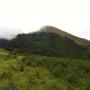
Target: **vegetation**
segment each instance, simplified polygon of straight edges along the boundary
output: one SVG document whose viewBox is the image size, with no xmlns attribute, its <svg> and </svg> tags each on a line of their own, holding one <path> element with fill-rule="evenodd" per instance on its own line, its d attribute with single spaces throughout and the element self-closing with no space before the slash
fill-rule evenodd
<svg viewBox="0 0 90 90">
<path fill-rule="evenodd" d="M 82 52 L 83 54 L 87 49 L 86 47 L 82 46 L 81 46 L 77 44 L 71 40 L 67 38 L 63 38 L 58 35 L 54 33 L 50 33 L 40 32 L 41 33 L 26 34 L 21 34 L 17 36 L 17 37 L 11 40 L 10 40 L 8 45 L 7 50 L 12 51 L 18 53 L 30 54 L 43 55 L 47 56 L 62 57 L 80 58 L 84 57 L 83 56 Z"/>
<path fill-rule="evenodd" d="M 39 30 L 42 32 L 47 32 L 51 33 L 51 32 L 56 34 L 63 38 L 65 37 L 68 38 L 68 39 L 73 41 L 77 44 L 81 46 L 85 46 L 88 47 L 89 46 L 90 48 L 90 41 L 86 40 L 87 39 L 80 38 L 71 34 L 61 30 L 55 27 L 51 26 L 45 26 Z"/>
<path fill-rule="evenodd" d="M 0 39 L 0 48 L 0 90 L 90 90 L 90 41 L 76 37 L 65 32 L 61 31 L 58 30 L 58 29 L 50 27 L 47 27 L 42 30 L 38 32 L 26 34 L 20 34 L 18 35 L 14 38 L 10 40 L 4 39 Z"/>
<path fill-rule="evenodd" d="M 59 58 L 43 56 L 38 56 L 34 55 L 26 56 L 17 55 L 9 54 L 10 53 L 3 50 L 0 50 L 0 88 L 3 89 L 5 87 L 15 87 L 19 90 L 89 90 L 90 88 L 90 61 L 81 60 L 75 59 L 63 58 Z"/>
<path fill-rule="evenodd" d="M 18 53 L 29 55 L 32 54 L 48 56 L 59 57 L 75 58 L 82 59 L 89 59 L 90 57 L 89 52 L 90 54 L 90 41 L 83 39 L 77 37 L 65 32 L 54 27 L 48 26 L 47 26 L 43 28 L 39 31 L 34 33 L 23 34 L 19 34 L 14 38 L 10 40 L 2 39 L 0 39 L 0 48 L 3 48 L 9 51 L 13 51 L 12 52 L 17 54 Z"/>
</svg>

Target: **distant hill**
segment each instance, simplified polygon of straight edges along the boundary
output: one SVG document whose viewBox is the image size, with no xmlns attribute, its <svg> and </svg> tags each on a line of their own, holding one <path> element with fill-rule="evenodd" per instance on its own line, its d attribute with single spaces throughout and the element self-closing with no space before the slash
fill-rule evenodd
<svg viewBox="0 0 90 90">
<path fill-rule="evenodd" d="M 28 54 L 28 55 L 32 54 L 41 55 L 49 56 L 62 57 L 79 58 L 82 58 L 83 56 L 86 57 L 87 53 L 87 51 L 90 45 L 90 41 L 80 38 L 79 38 L 68 33 L 63 31 L 51 26 L 46 26 L 42 28 L 41 27 L 40 31 L 34 33 L 22 34 L 18 34 L 16 37 L 9 41 L 9 43 L 7 49 L 10 51 L 21 53 Z"/>
</svg>

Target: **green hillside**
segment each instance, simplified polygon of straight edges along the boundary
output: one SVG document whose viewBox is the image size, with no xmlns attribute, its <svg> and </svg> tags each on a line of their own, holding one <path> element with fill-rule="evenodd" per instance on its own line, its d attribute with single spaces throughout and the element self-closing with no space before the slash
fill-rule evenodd
<svg viewBox="0 0 90 90">
<path fill-rule="evenodd" d="M 9 41 L 8 48 L 7 50 L 12 51 L 18 53 L 31 54 L 42 55 L 49 56 L 62 57 L 81 58 L 84 56 L 84 52 L 89 48 L 82 46 L 81 46 L 77 44 L 73 41 L 67 38 L 63 38 L 58 35 L 54 33 L 51 33 L 41 32 L 39 33 L 27 34 L 23 34 L 17 35 L 17 37 Z"/>
<path fill-rule="evenodd" d="M 11 54 L 11 53 L 4 50 L 0 50 L 0 90 L 1 90 L 6 87 L 15 88 L 17 88 L 17 90 L 89 90 L 90 88 L 90 61 L 74 59 L 64 58 L 59 58 L 43 56 L 30 55 L 30 56 L 21 55 L 17 55 Z M 13 89 L 8 89 L 11 90 Z"/>
<path fill-rule="evenodd" d="M 83 46 L 90 46 L 90 41 L 87 40 L 83 38 L 78 37 L 64 31 L 52 26 L 45 26 L 41 28 L 40 31 L 43 32 L 52 32 L 57 34 L 64 38 L 66 37 L 67 38 L 74 41 L 75 43 L 80 45 Z"/>
<path fill-rule="evenodd" d="M 40 31 L 41 32 L 52 32 L 57 34 L 63 38 L 67 38 L 73 41 L 77 44 L 79 45 L 88 47 L 89 46 L 90 48 L 90 41 L 83 38 L 78 37 L 64 31 L 52 26 L 45 26 L 41 28 Z"/>
<path fill-rule="evenodd" d="M 3 48 L 9 51 L 11 51 L 15 53 L 19 53 L 28 55 L 32 54 L 48 56 L 59 57 L 63 57 L 83 59 L 90 59 L 90 41 L 80 38 L 68 33 L 54 27 L 50 26 L 46 26 L 42 28 L 38 31 L 33 33 L 24 34 L 23 32 L 23 34 L 19 34 L 14 38 L 10 40 L 4 39 L 0 39 L 0 48 Z"/>
</svg>

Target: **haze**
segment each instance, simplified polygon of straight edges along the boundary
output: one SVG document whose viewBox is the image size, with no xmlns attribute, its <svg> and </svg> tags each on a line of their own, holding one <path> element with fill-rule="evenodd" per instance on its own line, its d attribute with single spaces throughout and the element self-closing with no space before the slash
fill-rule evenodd
<svg viewBox="0 0 90 90">
<path fill-rule="evenodd" d="M 45 25 L 51 25 L 68 32 L 72 34 L 80 37 L 85 38 L 90 40 L 90 6 L 90 1 L 88 0 L 0 0 L 0 37 L 5 37 L 10 38 L 19 33 L 25 32 L 23 33 L 25 33 L 37 31 L 39 28 Z"/>
</svg>

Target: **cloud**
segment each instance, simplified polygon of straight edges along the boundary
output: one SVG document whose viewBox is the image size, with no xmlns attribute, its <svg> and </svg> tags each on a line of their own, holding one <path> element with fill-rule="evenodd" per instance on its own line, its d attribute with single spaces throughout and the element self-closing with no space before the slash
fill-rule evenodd
<svg viewBox="0 0 90 90">
<path fill-rule="evenodd" d="M 24 32 L 32 32 L 38 30 L 41 26 L 48 25 L 54 26 L 61 29 L 73 34 L 77 35 L 78 37 L 78 34 L 81 38 L 83 33 L 84 38 L 90 39 L 89 37 L 90 35 L 84 33 L 82 32 L 87 32 L 84 30 L 86 30 L 90 29 L 90 0 L 0 0 L 0 26 L 11 26 L 11 28 L 14 24 L 17 28 L 19 28 Z M 14 29 L 13 27 L 9 33 L 14 31 L 18 32 L 18 29 Z M 6 28 L 5 30 L 7 30 Z M 0 32 L 2 32 L 1 30 Z"/>
<path fill-rule="evenodd" d="M 0 27 L 0 38 L 6 38 L 10 39 L 14 37 L 16 37 L 14 36 L 20 33 L 22 33 L 22 31 L 18 29 L 17 29 L 14 27 L 10 28 L 12 27 Z"/>
</svg>

